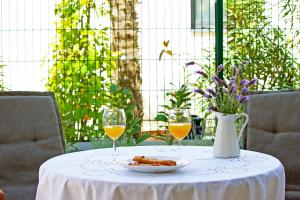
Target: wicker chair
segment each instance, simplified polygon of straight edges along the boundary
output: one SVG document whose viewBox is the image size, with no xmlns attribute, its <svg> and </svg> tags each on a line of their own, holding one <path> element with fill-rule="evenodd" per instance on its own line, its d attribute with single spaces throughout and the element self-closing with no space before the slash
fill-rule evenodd
<svg viewBox="0 0 300 200">
<path fill-rule="evenodd" d="M 63 132 L 59 113 L 54 95 L 47 92 L 2 92 L 0 95 L 0 145 L 0 186 L 4 193 L 7 200 L 13 200 L 18 199 L 27 200 L 31 200 L 35 199 L 36 192 L 38 181 L 38 171 L 41 164 L 50 158 L 64 153 L 64 143 Z"/>
</svg>

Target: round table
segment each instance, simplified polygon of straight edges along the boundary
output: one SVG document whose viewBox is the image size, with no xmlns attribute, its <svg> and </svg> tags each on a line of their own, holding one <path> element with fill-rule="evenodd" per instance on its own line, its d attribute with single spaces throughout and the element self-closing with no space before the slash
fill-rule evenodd
<svg viewBox="0 0 300 200">
<path fill-rule="evenodd" d="M 191 161 L 189 165 L 177 171 L 168 173 L 142 173 L 130 171 L 117 164 L 111 164 L 111 159 L 112 149 L 102 149 L 79 152 L 62 155 L 51 159 L 47 161 L 40 167 L 39 174 L 39 182 L 37 193 L 36 200 L 120 200 L 126 199 L 131 200 L 207 200 L 217 200 L 222 199 L 235 200 L 283 200 L 285 192 L 285 178 L 284 169 L 281 163 L 275 158 L 269 155 L 255 152 L 242 150 L 239 158 L 221 159 L 212 157 L 212 147 L 184 146 L 182 149 L 182 158 Z M 176 146 L 138 146 L 136 147 L 122 147 L 118 148 L 119 155 L 118 160 L 127 160 L 136 155 L 155 156 L 176 156 Z"/>
</svg>

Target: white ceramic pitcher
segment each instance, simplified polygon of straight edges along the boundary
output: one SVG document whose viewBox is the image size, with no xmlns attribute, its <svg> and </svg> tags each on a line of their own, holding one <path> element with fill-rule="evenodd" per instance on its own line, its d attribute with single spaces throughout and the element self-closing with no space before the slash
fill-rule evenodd
<svg viewBox="0 0 300 200">
<path fill-rule="evenodd" d="M 225 115 L 224 113 L 214 112 L 218 120 L 217 125 L 216 133 L 214 142 L 214 146 L 213 153 L 214 157 L 225 158 L 239 157 L 240 153 L 239 141 L 242 135 L 243 131 L 247 124 L 249 119 L 248 115 L 246 113 L 234 114 L 229 114 Z M 239 135 L 237 135 L 235 123 L 236 119 L 243 116 L 246 118 L 244 123 L 239 133 Z"/>
</svg>

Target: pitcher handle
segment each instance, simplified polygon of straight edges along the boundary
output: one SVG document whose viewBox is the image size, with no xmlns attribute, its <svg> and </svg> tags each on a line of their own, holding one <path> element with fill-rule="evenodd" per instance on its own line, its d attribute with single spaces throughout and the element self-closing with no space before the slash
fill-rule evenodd
<svg viewBox="0 0 300 200">
<path fill-rule="evenodd" d="M 249 116 L 245 113 L 241 113 L 239 114 L 238 114 L 237 118 L 235 119 L 237 119 L 244 116 L 245 117 L 245 121 L 239 133 L 238 137 L 238 141 L 240 141 L 240 139 L 245 128 L 249 120 Z"/>
</svg>

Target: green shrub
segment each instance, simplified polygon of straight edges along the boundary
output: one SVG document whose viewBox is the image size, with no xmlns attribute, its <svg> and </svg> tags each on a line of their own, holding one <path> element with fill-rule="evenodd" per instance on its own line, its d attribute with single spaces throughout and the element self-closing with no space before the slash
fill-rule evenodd
<svg viewBox="0 0 300 200">
<path fill-rule="evenodd" d="M 231 76 L 230 66 L 244 61 L 249 61 L 249 67 L 243 72 L 246 79 L 252 79 L 256 76 L 259 81 L 256 89 L 261 90 L 265 90 L 291 88 L 295 88 L 300 87 L 300 72 L 299 74 L 300 65 L 295 58 L 292 53 L 290 42 L 287 38 L 286 32 L 282 29 L 278 27 L 273 27 L 271 19 L 273 17 L 266 14 L 266 0 L 228 0 L 226 8 L 228 13 L 227 18 L 227 45 L 225 50 L 227 53 L 224 59 L 224 63 L 229 70 L 224 73 L 225 76 Z"/>
<path fill-rule="evenodd" d="M 55 15 L 57 16 L 56 29 L 56 41 L 53 42 L 53 58 L 55 62 L 49 71 L 49 78 L 47 86 L 49 90 L 55 92 L 62 118 L 66 142 L 73 143 L 79 141 L 89 141 L 104 137 L 104 132 L 102 126 L 102 106 L 123 106 L 125 110 L 127 118 L 127 126 L 124 138 L 134 144 L 136 143 L 134 136 L 140 131 L 140 126 L 141 120 L 133 116 L 135 106 L 129 103 L 133 100 L 132 92 L 126 89 L 113 84 L 112 76 L 114 75 L 118 58 L 111 50 L 111 42 L 109 36 L 109 28 L 100 24 L 101 20 L 96 18 L 106 17 L 109 13 L 108 4 L 100 4 L 93 0 L 62 0 L 55 6 Z M 95 21 L 100 23 L 95 24 L 92 20 L 92 16 Z"/>
<path fill-rule="evenodd" d="M 179 89 L 173 92 L 170 92 L 166 93 L 166 97 L 171 97 L 169 101 L 169 104 L 166 104 L 161 106 L 166 111 L 160 111 L 155 118 L 156 121 L 160 121 L 166 123 L 168 122 L 168 114 L 171 109 L 179 108 L 182 109 L 190 109 L 191 104 L 192 92 L 190 91 L 188 86 L 183 84 Z M 174 137 L 170 136 L 165 133 L 163 134 L 158 134 L 158 135 L 154 137 L 158 139 L 164 140 L 167 144 L 172 145 L 174 141 Z M 168 126 L 164 125 L 160 126 L 168 130 Z"/>
</svg>

